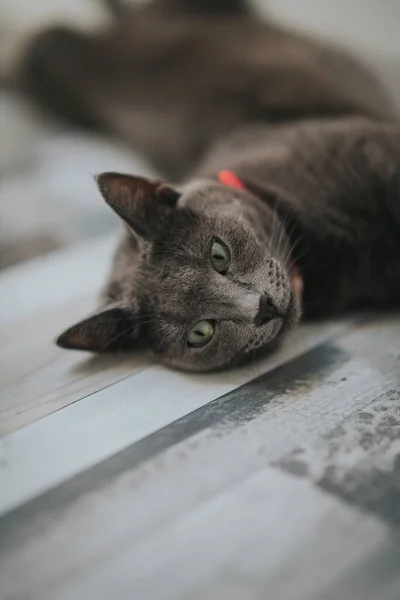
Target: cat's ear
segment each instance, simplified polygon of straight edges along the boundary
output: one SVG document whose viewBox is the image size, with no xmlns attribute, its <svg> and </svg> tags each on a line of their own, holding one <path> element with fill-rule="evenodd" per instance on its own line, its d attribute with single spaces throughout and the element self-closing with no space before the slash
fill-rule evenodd
<svg viewBox="0 0 400 600">
<path fill-rule="evenodd" d="M 154 233 L 156 224 L 160 225 L 167 212 L 176 207 L 180 195 L 178 191 L 160 181 L 154 181 L 138 176 L 133 176 L 109 172 L 101 174 L 96 177 L 98 187 L 103 197 L 109 205 L 140 237 L 151 238 Z"/>
<path fill-rule="evenodd" d="M 138 343 L 140 328 L 139 319 L 132 309 L 124 307 L 110 306 L 83 320 L 74 325 L 61 334 L 56 341 L 57 345 L 63 348 L 96 352 L 106 351 L 127 348 L 133 348 Z"/>
</svg>

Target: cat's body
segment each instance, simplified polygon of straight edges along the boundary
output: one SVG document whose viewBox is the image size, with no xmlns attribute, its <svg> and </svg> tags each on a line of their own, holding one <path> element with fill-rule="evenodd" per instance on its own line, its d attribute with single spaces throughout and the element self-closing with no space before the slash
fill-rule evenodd
<svg viewBox="0 0 400 600">
<path fill-rule="evenodd" d="M 54 111 L 77 123 L 98 126 L 126 140 L 150 158 L 165 176 L 179 181 L 188 174 L 216 139 L 239 127 L 255 122 L 275 123 L 292 122 L 305 118 L 358 115 L 384 119 L 393 117 L 393 109 L 389 99 L 369 71 L 343 52 L 307 37 L 261 21 L 250 12 L 244 12 L 245 1 L 156 0 L 140 8 L 129 10 L 103 33 L 91 35 L 58 28 L 44 33 L 33 45 L 26 62 L 30 89 Z M 208 8 L 227 7 L 221 14 L 208 13 Z"/>
<path fill-rule="evenodd" d="M 216 175 L 220 169 L 228 168 L 234 171 L 244 183 L 260 197 L 276 196 L 279 209 L 284 218 L 295 222 L 292 237 L 293 255 L 305 280 L 303 303 L 305 315 L 329 315 L 350 307 L 366 303 L 377 305 L 398 302 L 400 297 L 400 128 L 395 124 L 378 124 L 362 118 L 342 118 L 329 120 L 303 121 L 295 125 L 268 127 L 257 126 L 234 133 L 209 153 L 198 173 L 199 177 Z"/>
<path fill-rule="evenodd" d="M 245 10 L 245 2 L 182 2 L 157 2 L 117 21 L 112 31 L 90 39 L 61 31 L 48 33 L 34 46 L 28 65 L 29 83 L 55 110 L 77 121 L 98 124 L 130 140 L 168 174 L 184 182 L 173 187 L 132 177 L 108 174 L 99 177 L 99 188 L 109 205 L 128 223 L 98 314 L 68 330 L 59 340 L 60 345 L 98 351 L 105 348 L 142 346 L 150 348 L 165 362 L 181 368 L 208 370 L 241 360 L 257 349 L 271 346 L 299 320 L 302 304 L 306 316 L 331 314 L 353 306 L 400 304 L 400 128 L 381 89 L 364 69 L 342 54 L 302 37 L 260 22 Z M 222 9 L 223 16 L 212 14 L 210 7 Z"/>
</svg>

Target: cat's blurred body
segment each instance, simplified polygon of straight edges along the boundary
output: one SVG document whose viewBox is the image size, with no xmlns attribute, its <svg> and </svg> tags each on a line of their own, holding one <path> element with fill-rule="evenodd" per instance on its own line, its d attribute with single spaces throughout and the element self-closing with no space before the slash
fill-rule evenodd
<svg viewBox="0 0 400 600">
<path fill-rule="evenodd" d="M 46 33 L 33 47 L 27 64 L 28 84 L 52 109 L 76 122 L 100 126 L 124 138 L 147 154 L 168 177 L 181 181 L 174 186 L 113 174 L 101 176 L 98 184 L 105 199 L 129 226 L 120 246 L 99 313 L 67 331 L 59 340 L 61 345 L 97 351 L 115 347 L 147 346 L 166 363 L 182 368 L 204 370 L 225 366 L 247 357 L 255 350 L 271 346 L 298 321 L 302 308 L 309 315 L 331 314 L 361 304 L 383 305 L 400 303 L 400 130 L 387 97 L 367 71 L 342 53 L 303 37 L 257 21 L 241 1 L 207 2 L 168 0 L 123 14 L 107 32 L 91 37 L 59 30 Z M 222 184 L 218 172 L 226 170 L 236 176 L 242 190 Z M 295 283 L 294 270 L 302 277 L 303 300 Z"/>
<path fill-rule="evenodd" d="M 148 156 L 167 177 L 182 180 L 217 138 L 230 133 L 233 129 L 253 122 L 286 123 L 308 118 L 360 115 L 381 119 L 392 118 L 394 110 L 389 99 L 369 71 L 345 53 L 307 37 L 262 21 L 245 9 L 246 1 L 156 0 L 140 8 L 128 9 L 107 28 L 96 34 L 84 34 L 64 28 L 49 30 L 37 39 L 28 53 L 26 62 L 30 90 L 55 112 L 71 121 L 101 128 L 128 141 L 136 149 Z M 219 5 L 227 9 L 217 13 Z"/>
</svg>

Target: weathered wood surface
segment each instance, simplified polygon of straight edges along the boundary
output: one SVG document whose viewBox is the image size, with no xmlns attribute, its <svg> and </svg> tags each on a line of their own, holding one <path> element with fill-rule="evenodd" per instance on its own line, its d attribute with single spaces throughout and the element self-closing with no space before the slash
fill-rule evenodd
<svg viewBox="0 0 400 600">
<path fill-rule="evenodd" d="M 10 600 L 116 598 L 160 600 L 188 598 L 310 600 L 398 598 L 400 586 L 400 315 L 372 315 L 300 328 L 274 357 L 238 370 L 211 376 L 185 375 L 154 365 L 145 357 L 89 358 L 57 349 L 51 342 L 60 329 L 90 309 L 105 275 L 112 239 L 0 274 L 0 572 L 0 598 Z M 73 275 L 80 262 L 90 264 L 90 278 Z"/>
</svg>

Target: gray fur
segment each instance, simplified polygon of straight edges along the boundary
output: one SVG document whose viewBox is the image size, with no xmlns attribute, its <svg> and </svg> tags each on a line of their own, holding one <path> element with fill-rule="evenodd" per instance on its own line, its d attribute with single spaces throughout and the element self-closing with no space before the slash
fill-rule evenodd
<svg viewBox="0 0 400 600">
<path fill-rule="evenodd" d="M 169 0 L 129 11 L 106 32 L 91 37 L 62 29 L 46 32 L 33 43 L 23 70 L 28 89 L 56 113 L 76 123 L 107 128 L 150 156 L 166 175 L 182 182 L 178 186 L 110 172 L 97 178 L 104 199 L 126 224 L 98 313 L 66 331 L 57 341 L 61 346 L 95 351 L 144 348 L 164 363 L 183 369 L 205 371 L 232 365 L 252 356 L 256 351 L 272 349 L 302 316 L 324 316 L 362 305 L 383 307 L 400 304 L 400 127 L 385 93 L 367 70 L 341 52 L 297 34 L 258 21 L 240 1 Z M 203 348 L 188 345 L 188 331 L 204 318 L 215 323 L 214 337 Z M 215 272 L 210 259 L 210 247 L 216 237 L 228 246 L 232 261 L 226 274 Z M 246 186 L 242 191 L 218 183 L 219 170 L 231 169 Z M 305 288 L 301 299 L 293 269 L 295 263 Z M 268 319 L 262 313 L 269 301 L 276 313 Z"/>
<path fill-rule="evenodd" d="M 131 226 L 125 232 L 114 261 L 110 283 L 106 289 L 101 320 L 96 319 L 99 329 L 91 349 L 104 350 L 120 347 L 133 347 L 146 340 L 157 357 L 169 365 L 190 370 L 210 370 L 243 360 L 252 351 L 274 340 L 298 321 L 300 314 L 299 301 L 291 287 L 287 239 L 284 230 L 272 211 L 254 196 L 243 191 L 234 191 L 211 180 L 184 187 L 175 206 L 166 205 L 158 214 L 152 205 L 156 199 L 156 183 L 151 197 L 147 195 L 141 178 L 124 177 L 122 185 L 118 174 L 107 174 L 100 177 L 100 187 L 106 200 L 115 206 L 117 195 L 125 205 L 117 211 Z M 217 324 L 213 338 L 204 348 L 192 348 L 187 345 L 187 333 L 201 319 L 211 319 Z M 230 248 L 232 263 L 227 275 L 221 275 L 213 269 L 210 258 L 210 247 L 213 238 L 220 238 Z M 81 347 L 88 338 L 87 328 L 93 326 L 93 320 L 65 332 L 58 342 L 63 346 Z M 255 324 L 262 294 L 267 294 L 283 317 L 274 318 L 261 325 Z M 113 310 L 117 306 L 127 312 L 119 322 Z M 114 325 L 103 338 L 104 327 Z M 142 212 L 142 203 L 147 205 L 148 213 Z"/>
</svg>

